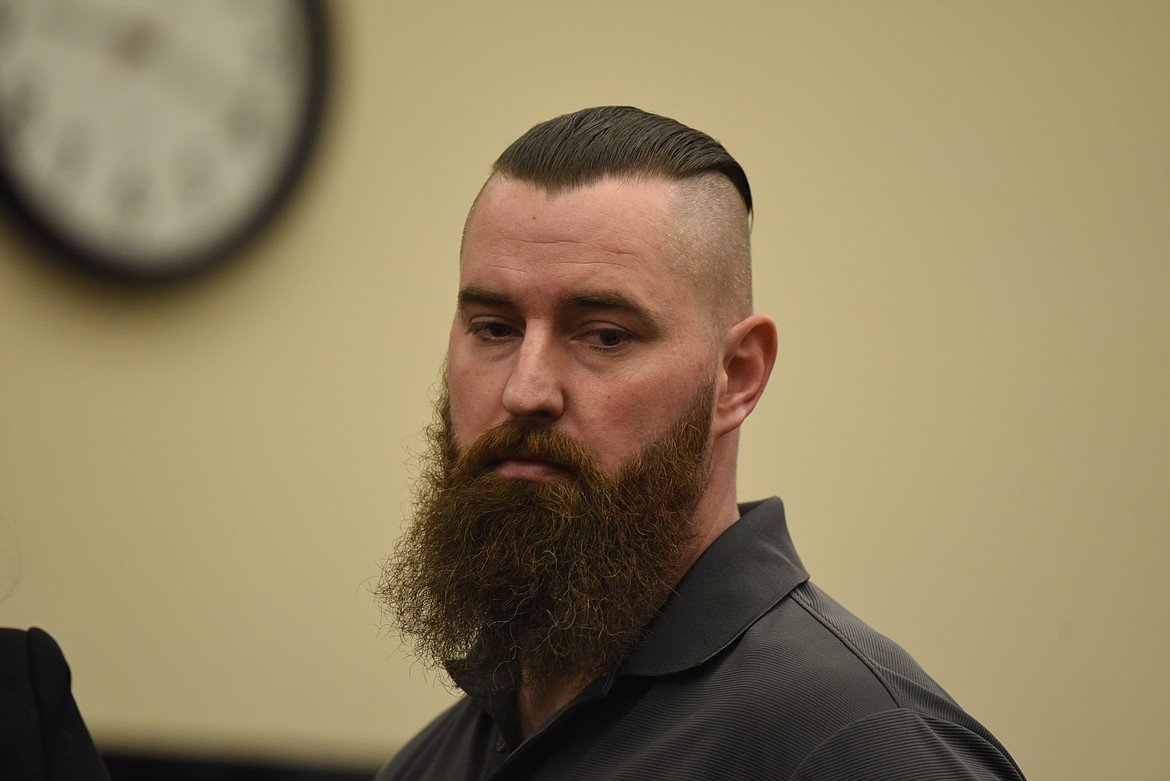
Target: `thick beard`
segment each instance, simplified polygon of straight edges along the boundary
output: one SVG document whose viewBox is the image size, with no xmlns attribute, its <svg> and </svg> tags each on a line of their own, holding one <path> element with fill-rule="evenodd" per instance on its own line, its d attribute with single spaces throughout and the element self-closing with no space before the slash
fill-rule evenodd
<svg viewBox="0 0 1170 781">
<path fill-rule="evenodd" d="M 713 411 L 713 384 L 703 384 L 689 408 L 668 431 L 612 476 L 579 444 L 550 428 L 527 428 L 512 421 L 487 431 L 460 454 L 454 444 L 446 388 L 437 405 L 437 421 L 427 430 L 428 450 L 416 488 L 413 522 L 386 563 L 379 591 L 388 618 L 405 637 L 413 638 L 416 655 L 430 666 L 445 665 L 460 688 L 472 691 L 499 691 L 523 685 L 539 689 L 595 676 L 615 666 L 634 645 L 669 594 L 679 575 L 683 555 L 696 534 L 692 517 L 709 480 L 710 428 Z M 504 452 L 522 452 L 566 466 L 573 476 L 549 484 L 502 478 L 491 469 Z"/>
</svg>

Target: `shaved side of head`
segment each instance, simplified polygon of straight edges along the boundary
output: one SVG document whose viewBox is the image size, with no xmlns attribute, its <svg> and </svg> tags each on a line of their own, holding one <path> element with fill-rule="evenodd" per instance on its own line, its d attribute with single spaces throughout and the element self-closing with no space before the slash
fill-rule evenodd
<svg viewBox="0 0 1170 781">
<path fill-rule="evenodd" d="M 720 174 L 709 173 L 674 182 L 676 197 L 669 231 L 679 273 L 690 279 L 700 302 L 708 308 L 715 334 L 720 335 L 729 327 L 752 313 L 752 281 L 749 215 L 745 212 L 741 197 L 730 181 Z"/>
</svg>

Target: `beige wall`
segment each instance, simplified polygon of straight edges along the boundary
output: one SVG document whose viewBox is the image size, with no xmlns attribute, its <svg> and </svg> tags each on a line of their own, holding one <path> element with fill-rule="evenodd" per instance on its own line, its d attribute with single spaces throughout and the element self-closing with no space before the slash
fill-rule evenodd
<svg viewBox="0 0 1170 781">
<path fill-rule="evenodd" d="M 99 286 L 50 264 L 0 226 L 0 563 L 20 562 L 20 582 L 0 608 L 0 624 L 45 626 L 59 638 L 74 666 L 76 694 L 100 742 L 358 762 L 380 761 L 450 699 L 384 632 L 369 587 L 403 517 L 410 463 L 446 339 L 460 222 L 494 155 L 530 123 L 589 104 L 628 102 L 677 117 L 719 137 L 746 166 L 756 192 L 757 301 L 782 327 L 781 360 L 767 398 L 747 427 L 741 495 L 783 495 L 798 544 L 819 583 L 907 648 L 1005 742 L 1033 779 L 1167 778 L 1167 549 L 1170 500 L 1170 3 L 1152 2 L 776 2 L 412 3 L 334 0 L 339 79 L 327 138 L 308 185 L 276 231 L 221 273 L 170 289 L 129 291 Z"/>
</svg>

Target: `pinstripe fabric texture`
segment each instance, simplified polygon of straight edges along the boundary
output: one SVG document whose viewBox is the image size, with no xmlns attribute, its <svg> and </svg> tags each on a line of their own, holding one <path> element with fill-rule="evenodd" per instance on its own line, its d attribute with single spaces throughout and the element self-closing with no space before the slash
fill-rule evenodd
<svg viewBox="0 0 1170 781">
<path fill-rule="evenodd" d="M 791 543 L 779 498 L 741 507 L 744 516 L 713 543 L 686 575 L 644 638 L 618 669 L 596 681 L 525 741 L 520 742 L 512 697 L 467 696 L 424 729 L 377 776 L 378 781 L 573 779 L 788 779 L 792 781 L 928 781 L 1024 778 L 999 741 L 954 702 L 900 647 L 864 624 L 812 584 Z"/>
</svg>

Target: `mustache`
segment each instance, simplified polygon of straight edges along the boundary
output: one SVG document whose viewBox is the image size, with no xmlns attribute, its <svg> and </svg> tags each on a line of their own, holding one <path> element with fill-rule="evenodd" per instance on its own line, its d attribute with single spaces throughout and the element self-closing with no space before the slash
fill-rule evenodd
<svg viewBox="0 0 1170 781">
<path fill-rule="evenodd" d="M 455 456 L 452 473 L 457 477 L 473 478 L 491 469 L 497 463 L 508 458 L 520 458 L 551 463 L 568 470 L 580 476 L 598 475 L 600 467 L 585 447 L 566 434 L 546 427 L 535 427 L 510 420 L 492 428 L 480 435 L 466 448 Z"/>
</svg>

